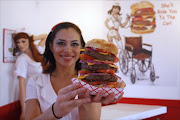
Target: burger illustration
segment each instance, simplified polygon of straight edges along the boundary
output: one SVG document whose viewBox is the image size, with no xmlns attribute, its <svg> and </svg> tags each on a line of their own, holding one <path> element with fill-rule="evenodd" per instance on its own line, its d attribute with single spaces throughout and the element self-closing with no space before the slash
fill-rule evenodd
<svg viewBox="0 0 180 120">
<path fill-rule="evenodd" d="M 117 84 L 119 84 L 118 79 L 122 79 L 115 74 L 116 73 L 118 68 L 114 63 L 118 62 L 119 59 L 115 56 L 118 54 L 118 48 L 112 43 L 110 43 L 102 39 L 94 39 L 92 40 L 87 42 L 85 48 L 80 56 L 81 62 L 80 60 L 81 64 L 82 62 L 81 69 L 78 73 L 79 73 L 78 78 L 79 79 L 91 85 L 99 87 L 109 87 L 114 88 L 120 85 Z M 125 86 L 125 82 L 123 85 Z"/>
<path fill-rule="evenodd" d="M 142 34 L 154 32 L 154 30 L 156 27 L 156 20 L 155 16 L 154 5 L 151 3 L 147 1 L 141 1 L 141 2 L 133 4 L 132 4 L 130 8 L 131 8 L 132 23 L 131 24 L 131 30 L 133 33 Z"/>
</svg>

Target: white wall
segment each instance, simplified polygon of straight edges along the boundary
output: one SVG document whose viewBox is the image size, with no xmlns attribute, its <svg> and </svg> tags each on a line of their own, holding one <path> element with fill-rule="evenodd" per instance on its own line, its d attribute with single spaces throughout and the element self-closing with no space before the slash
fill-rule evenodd
<svg viewBox="0 0 180 120">
<path fill-rule="evenodd" d="M 0 3 L 0 43 L 0 94 L 0 106 L 7 104 L 16 100 L 18 100 L 18 83 L 17 79 L 14 79 L 13 73 L 14 67 L 14 63 L 3 63 L 3 32 L 3 28 L 11 29 L 19 31 L 23 28 L 25 28 L 25 31 L 31 34 L 49 33 L 50 29 L 56 24 L 63 21 L 68 21 L 72 22 L 76 24 L 81 28 L 85 41 L 90 40 L 94 38 L 101 38 L 106 39 L 107 28 L 105 28 L 104 23 L 107 16 L 107 12 L 111 7 L 113 3 L 112 1 L 83 1 L 81 0 L 77 1 L 53 0 L 55 1 L 45 0 L 29 0 L 31 1 L 19 0 L 11 1 L 1 0 Z M 179 64 L 180 59 L 177 51 L 179 50 L 179 43 L 180 35 L 178 34 L 180 31 L 179 14 L 180 10 L 178 8 L 177 20 L 173 23 L 178 23 L 170 27 L 164 27 L 165 31 L 164 31 L 158 26 L 153 36 L 145 35 L 143 37 L 146 41 L 150 41 L 154 46 L 155 56 L 153 56 L 153 60 L 157 66 L 156 69 L 157 73 L 160 77 L 160 80 L 157 79 L 154 85 L 148 81 L 138 82 L 133 86 L 129 81 L 129 76 L 123 76 L 120 72 L 119 74 L 125 81 L 127 84 L 125 91 L 125 97 L 137 97 L 165 99 L 180 99 L 180 93 Z M 123 0 L 119 1 L 122 8 L 123 20 L 125 20 L 126 13 L 130 14 L 130 10 L 129 6 L 136 1 L 127 1 Z M 130 32 L 130 28 L 126 29 L 121 29 L 120 32 L 121 35 L 135 35 Z M 167 49 L 169 45 L 170 48 L 164 54 L 162 49 Z M 160 6 L 159 2 L 153 3 L 156 4 L 156 9 Z M 157 23 L 161 24 L 160 20 L 157 17 Z M 172 42 L 168 40 L 173 38 Z M 166 53 L 169 53 L 168 57 L 167 58 Z M 178 5 L 176 5 L 175 8 L 176 10 Z M 172 32 L 173 30 L 173 36 L 171 36 Z M 175 50 L 174 51 L 173 46 L 175 46 Z M 172 79 L 172 83 L 169 79 Z M 166 34 L 162 33 L 165 32 Z M 158 35 L 161 34 L 161 36 Z M 158 45 L 161 44 L 161 46 Z M 161 56 L 161 58 L 158 57 Z"/>
</svg>

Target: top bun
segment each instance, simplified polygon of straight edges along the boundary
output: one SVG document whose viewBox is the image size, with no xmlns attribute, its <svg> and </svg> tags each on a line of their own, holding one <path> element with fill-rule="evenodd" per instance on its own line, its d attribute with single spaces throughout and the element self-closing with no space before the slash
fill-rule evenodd
<svg viewBox="0 0 180 120">
<path fill-rule="evenodd" d="M 151 3 L 147 1 L 141 1 L 141 2 L 133 4 L 132 4 L 130 8 L 133 10 L 133 9 L 138 10 L 136 9 L 147 8 L 154 8 L 154 5 Z"/>
<path fill-rule="evenodd" d="M 102 49 L 114 54 L 115 55 L 117 56 L 118 52 L 118 49 L 116 45 L 112 43 L 105 41 L 107 40 L 101 39 L 93 39 L 89 41 L 88 41 L 85 46 L 86 47 L 90 47 Z"/>
</svg>

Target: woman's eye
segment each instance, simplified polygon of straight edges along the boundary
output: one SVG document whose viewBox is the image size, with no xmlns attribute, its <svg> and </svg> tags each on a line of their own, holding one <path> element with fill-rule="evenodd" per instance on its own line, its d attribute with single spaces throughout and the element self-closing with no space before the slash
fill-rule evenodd
<svg viewBox="0 0 180 120">
<path fill-rule="evenodd" d="M 72 43 L 72 46 L 79 46 L 79 43 Z"/>
<path fill-rule="evenodd" d="M 61 45 L 65 45 L 65 43 L 63 42 L 59 42 L 56 44 Z"/>
<path fill-rule="evenodd" d="M 24 43 L 27 41 L 22 41 Z"/>
</svg>

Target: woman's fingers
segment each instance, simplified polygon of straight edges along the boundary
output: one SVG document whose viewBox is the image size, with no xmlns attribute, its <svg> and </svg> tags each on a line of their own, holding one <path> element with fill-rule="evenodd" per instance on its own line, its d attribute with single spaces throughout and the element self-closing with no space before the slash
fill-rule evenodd
<svg viewBox="0 0 180 120">
<path fill-rule="evenodd" d="M 90 93 L 89 88 L 88 90 L 87 88 L 85 93 L 80 93 L 79 96 L 80 100 L 82 98 L 90 98 Z"/>
<path fill-rule="evenodd" d="M 86 88 L 82 88 L 84 87 L 80 88 L 79 88 L 64 95 L 64 100 L 69 100 L 74 99 L 77 95 L 84 94 L 86 92 Z"/>
<path fill-rule="evenodd" d="M 55 115 L 60 116 L 64 116 L 68 114 L 70 112 L 75 108 L 83 104 L 88 103 L 91 101 L 90 98 L 86 98 L 82 99 L 75 99 L 64 101 L 58 102 L 57 100 L 54 106 L 56 106 L 56 110 L 54 111 L 58 111 L 60 112 Z M 57 110 L 58 109 L 60 110 Z"/>
<path fill-rule="evenodd" d="M 65 105 L 73 108 L 78 107 L 83 104 L 91 102 L 91 99 L 89 98 L 86 98 L 82 99 L 76 99 L 66 102 Z"/>
<path fill-rule="evenodd" d="M 74 84 L 70 85 L 64 88 L 59 90 L 58 93 L 57 99 L 56 102 L 56 108 L 57 108 L 61 111 L 63 110 L 63 117 L 65 115 L 72 111 L 73 108 L 74 110 L 74 108 L 79 106 L 85 103 L 87 103 L 91 101 L 90 97 L 84 97 L 79 99 L 75 99 L 76 96 L 79 95 L 83 94 L 87 96 L 86 94 L 89 94 L 89 92 L 87 92 L 86 88 L 82 87 L 80 87 L 80 84 Z M 61 114 L 62 114 L 61 112 L 60 114 L 59 112 L 59 116 L 62 116 Z"/>
<path fill-rule="evenodd" d="M 104 97 L 101 101 L 102 104 L 108 104 L 112 102 L 115 98 L 115 94 L 114 93 L 110 93 L 110 95 L 105 98 Z"/>
<path fill-rule="evenodd" d="M 62 90 L 59 90 L 58 94 L 64 94 L 69 93 L 69 92 L 74 90 L 80 87 L 80 83 L 74 83 L 76 84 L 72 84 L 66 87 L 61 89 Z"/>
<path fill-rule="evenodd" d="M 97 95 L 92 98 L 92 101 L 95 102 L 100 102 L 100 101 L 102 98 L 104 91 L 99 91 Z"/>
<path fill-rule="evenodd" d="M 114 103 L 121 99 L 124 93 L 123 91 L 120 96 L 116 99 L 112 101 Z"/>
<path fill-rule="evenodd" d="M 112 93 L 107 97 L 102 99 L 101 102 L 103 104 L 115 103 L 122 98 L 122 97 L 124 93 L 123 91 L 120 96 L 119 96 L 116 100 L 115 95 L 116 94 Z"/>
</svg>

